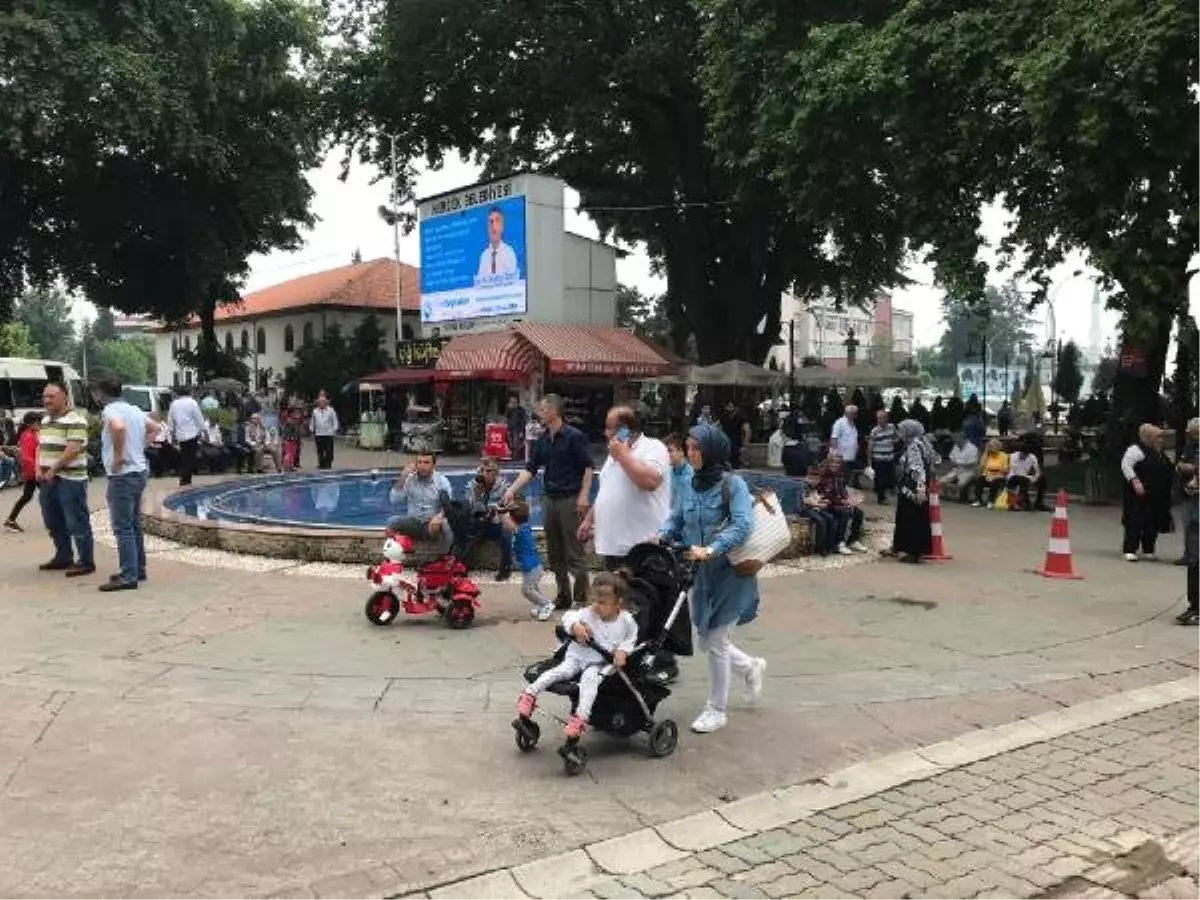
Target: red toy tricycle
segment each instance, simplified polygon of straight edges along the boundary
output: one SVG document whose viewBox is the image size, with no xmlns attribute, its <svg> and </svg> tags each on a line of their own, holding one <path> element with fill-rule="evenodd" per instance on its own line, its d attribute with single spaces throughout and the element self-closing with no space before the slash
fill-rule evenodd
<svg viewBox="0 0 1200 900">
<path fill-rule="evenodd" d="M 430 562 L 414 573 L 405 570 L 403 560 L 413 549 L 412 540 L 405 535 L 387 535 L 383 549 L 384 562 L 368 567 L 367 577 L 377 588 L 366 601 L 365 616 L 375 625 L 387 625 L 396 620 L 402 610 L 407 615 L 437 614 L 444 617 L 450 628 L 465 629 L 473 621 L 479 602 L 479 588 L 467 574 L 467 567 L 452 554 Z"/>
</svg>

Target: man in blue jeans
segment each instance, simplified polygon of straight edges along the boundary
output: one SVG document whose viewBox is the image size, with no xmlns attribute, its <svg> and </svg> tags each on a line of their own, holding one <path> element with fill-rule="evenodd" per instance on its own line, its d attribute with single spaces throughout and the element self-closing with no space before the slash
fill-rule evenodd
<svg viewBox="0 0 1200 900">
<path fill-rule="evenodd" d="M 142 496 L 146 485 L 148 466 L 145 451 L 152 425 L 141 410 L 121 399 L 122 385 L 115 380 L 101 379 L 93 386 L 93 395 L 102 408 L 102 458 L 107 476 L 107 500 L 112 528 L 117 544 L 120 571 L 99 587 L 102 593 L 137 589 L 139 582 L 147 578 L 144 539 L 140 518 Z"/>
<path fill-rule="evenodd" d="M 43 389 L 43 405 L 46 411 L 39 432 L 37 475 L 43 519 L 54 545 L 54 557 L 39 567 L 41 571 L 62 571 L 69 579 L 94 574 L 94 545 L 87 500 L 88 478 L 86 445 L 88 437 L 88 421 L 85 415 L 70 406 L 69 396 L 63 384 L 51 382 Z"/>
</svg>

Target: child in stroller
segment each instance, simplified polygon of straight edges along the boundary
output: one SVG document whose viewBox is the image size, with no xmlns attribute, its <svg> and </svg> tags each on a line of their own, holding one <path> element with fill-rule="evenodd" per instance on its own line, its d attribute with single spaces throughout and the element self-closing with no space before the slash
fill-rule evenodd
<svg viewBox="0 0 1200 900">
<path fill-rule="evenodd" d="M 608 647 L 597 642 L 594 628 L 572 634 L 563 628 L 589 622 L 568 612 L 558 630 L 562 643 L 552 658 L 530 666 L 524 676 L 530 687 L 518 697 L 517 717 L 513 722 L 517 746 L 524 752 L 536 748 L 541 729 L 532 718 L 538 692 L 544 690 L 567 697 L 572 702 L 572 715 L 565 730 L 566 742 L 559 750 L 568 774 L 577 774 L 585 768 L 588 755 L 578 741 L 586 726 L 623 738 L 647 731 L 651 755 L 662 757 L 672 754 L 677 744 L 678 726 L 670 719 L 655 720 L 654 711 L 669 694 L 667 666 L 674 667 L 673 659 L 664 660 L 664 650 L 686 656 L 692 653 L 685 603 L 694 566 L 683 561 L 684 548 L 639 545 L 628 556 L 634 590 L 630 599 L 631 610 L 622 610 L 612 623 L 628 618 L 621 633 L 624 644 L 604 634 Z M 629 586 L 621 575 L 601 574 L 593 581 L 594 596 L 602 601 L 609 590 L 619 598 L 629 597 Z M 591 649 L 595 662 L 585 684 L 571 675 L 565 665 L 570 655 Z M 581 678 L 588 670 L 581 667 Z"/>
<path fill-rule="evenodd" d="M 552 685 L 578 679 L 578 699 L 563 732 L 568 741 L 578 739 L 586 729 L 604 671 L 609 663 L 619 670 L 625 667 L 629 654 L 636 645 L 638 628 L 631 614 L 622 608 L 627 591 L 624 579 L 604 572 L 591 582 L 588 608 L 568 611 L 562 618 L 561 626 L 573 639 L 567 647 L 562 661 L 541 673 L 517 698 L 517 713 L 519 718 L 528 719 L 534 711 L 537 695 Z"/>
</svg>

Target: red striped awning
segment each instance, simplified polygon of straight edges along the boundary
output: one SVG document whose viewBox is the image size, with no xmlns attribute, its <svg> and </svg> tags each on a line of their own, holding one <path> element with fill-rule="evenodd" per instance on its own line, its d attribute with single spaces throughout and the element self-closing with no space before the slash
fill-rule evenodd
<svg viewBox="0 0 1200 900">
<path fill-rule="evenodd" d="M 529 341 L 547 359 L 547 374 L 551 376 L 610 376 L 627 378 L 654 377 L 669 374 L 676 368 L 671 362 L 631 332 L 624 329 L 585 325 L 520 323 L 514 330 Z"/>
<path fill-rule="evenodd" d="M 514 330 L 507 330 L 454 336 L 443 348 L 435 364 L 433 378 L 437 381 L 464 380 L 486 380 L 516 382 L 524 382 L 529 380 L 539 361 L 537 348 Z"/>
</svg>

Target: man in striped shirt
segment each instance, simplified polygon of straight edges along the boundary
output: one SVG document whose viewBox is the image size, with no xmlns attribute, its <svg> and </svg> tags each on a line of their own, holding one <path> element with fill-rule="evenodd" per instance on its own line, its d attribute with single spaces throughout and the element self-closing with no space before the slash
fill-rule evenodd
<svg viewBox="0 0 1200 900">
<path fill-rule="evenodd" d="M 87 460 L 88 418 L 81 412 L 72 408 L 64 385 L 51 382 L 43 390 L 43 402 L 46 412 L 40 427 L 37 464 L 40 499 L 44 523 L 54 543 L 54 558 L 38 567 L 43 571 L 64 571 L 68 579 L 95 573 L 94 544 L 87 498 L 88 482 Z"/>
<path fill-rule="evenodd" d="M 874 488 L 879 504 L 886 502 L 888 489 L 895 487 L 895 465 L 897 433 L 895 427 L 889 422 L 887 409 L 878 409 L 876 413 L 876 424 L 867 437 L 872 469 L 874 469 Z"/>
</svg>

